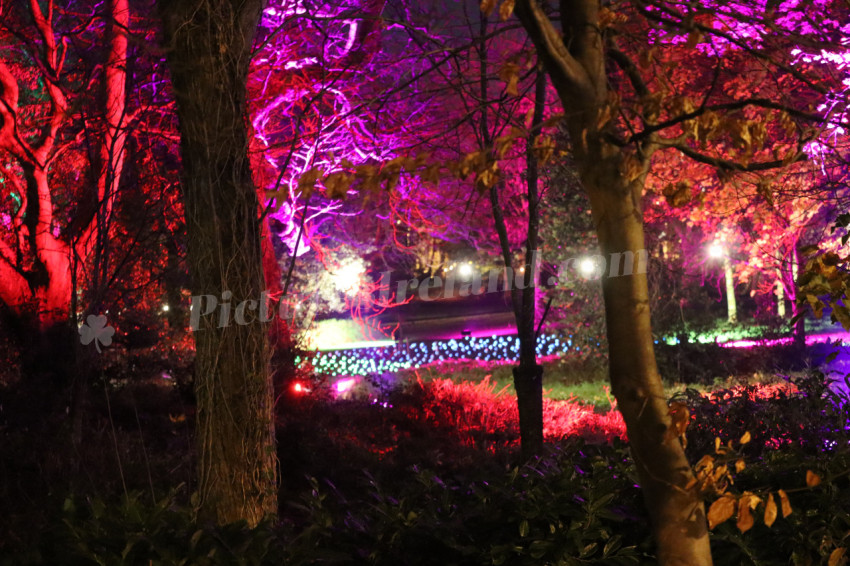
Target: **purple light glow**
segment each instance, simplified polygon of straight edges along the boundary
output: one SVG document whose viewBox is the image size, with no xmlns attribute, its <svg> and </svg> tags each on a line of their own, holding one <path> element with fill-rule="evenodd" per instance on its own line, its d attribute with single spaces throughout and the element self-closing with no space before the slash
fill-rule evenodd
<svg viewBox="0 0 850 566">
<path fill-rule="evenodd" d="M 765 340 L 738 340 L 721 343 L 721 346 L 727 348 L 751 348 L 759 346 L 772 346 L 788 344 L 792 342 L 793 338 L 789 337 Z M 807 346 L 820 343 L 843 341 L 848 339 L 848 333 L 844 332 L 806 336 L 805 342 Z"/>
<path fill-rule="evenodd" d="M 337 394 L 341 394 L 346 392 L 352 389 L 356 382 L 356 378 L 348 378 L 336 382 L 335 387 Z"/>
</svg>

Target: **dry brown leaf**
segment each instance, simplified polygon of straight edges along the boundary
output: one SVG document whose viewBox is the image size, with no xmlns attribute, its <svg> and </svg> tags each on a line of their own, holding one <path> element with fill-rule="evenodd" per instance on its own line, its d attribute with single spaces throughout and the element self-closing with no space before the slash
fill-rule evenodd
<svg viewBox="0 0 850 566">
<path fill-rule="evenodd" d="M 765 508 L 764 517 L 764 522 L 766 526 L 770 527 L 774 522 L 777 516 L 778 511 L 773 494 L 769 494 Z"/>
<path fill-rule="evenodd" d="M 744 494 L 738 502 L 737 528 L 743 533 L 752 528 L 754 521 L 750 508 L 750 495 Z"/>
<path fill-rule="evenodd" d="M 513 14 L 514 8 L 515 0 L 504 0 L 500 6 L 499 11 L 499 16 L 502 21 L 506 21 Z"/>
<path fill-rule="evenodd" d="M 828 561 L 828 566 L 840 566 L 845 565 L 847 561 L 845 557 L 846 552 L 846 548 L 840 547 L 834 550 L 830 555 Z"/>
<path fill-rule="evenodd" d="M 815 487 L 821 483 L 821 479 L 819 475 L 815 473 L 810 470 L 807 470 L 806 475 L 806 483 L 808 487 Z"/>
<path fill-rule="evenodd" d="M 780 489 L 778 492 L 780 499 L 783 519 L 792 513 L 792 509 L 787 495 L 785 491 Z"/>
<path fill-rule="evenodd" d="M 734 497 L 730 495 L 726 495 L 716 500 L 710 507 L 708 513 L 709 528 L 711 529 L 731 518 L 735 511 L 736 501 Z"/>
</svg>

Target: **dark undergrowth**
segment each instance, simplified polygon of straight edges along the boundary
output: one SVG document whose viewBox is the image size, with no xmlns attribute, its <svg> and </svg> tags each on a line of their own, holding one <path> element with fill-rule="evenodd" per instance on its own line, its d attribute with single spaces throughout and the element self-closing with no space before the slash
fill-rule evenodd
<svg viewBox="0 0 850 566">
<path fill-rule="evenodd" d="M 75 443 L 71 417 L 60 403 L 38 402 L 39 389 L 0 389 L 0 529 L 0 564 L 103 565 L 338 564 L 412 565 L 553 564 L 653 564 L 653 549 L 635 472 L 613 417 L 558 404 L 550 405 L 547 452 L 528 465 L 518 466 L 517 429 L 510 402 L 485 384 L 413 383 L 404 390 L 384 391 L 385 397 L 333 401 L 320 395 L 281 398 L 278 432 L 281 483 L 279 519 L 251 529 L 239 524 L 216 528 L 196 522 L 193 503 L 192 407 L 172 379 L 152 378 L 120 382 L 107 380 L 92 387 L 80 439 Z M 794 512 L 766 527 L 757 506 L 755 527 L 742 534 L 730 520 L 713 532 L 713 548 L 717 564 L 825 564 L 850 543 L 850 425 L 845 398 L 825 387 L 823 377 L 816 374 L 786 387 L 744 387 L 707 396 L 688 391 L 677 400 L 687 403 L 694 417 L 687 432 L 689 458 L 694 462 L 715 451 L 715 436 L 726 442 L 750 431 L 753 440 L 740 450 L 747 463 L 729 490 L 732 494 L 787 491 Z M 814 488 L 806 487 L 806 470 L 816 471 L 822 482 Z"/>
</svg>

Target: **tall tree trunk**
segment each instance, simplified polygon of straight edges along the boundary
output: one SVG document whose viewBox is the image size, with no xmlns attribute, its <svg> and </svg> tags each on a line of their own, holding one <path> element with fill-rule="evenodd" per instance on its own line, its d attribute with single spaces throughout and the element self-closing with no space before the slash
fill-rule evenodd
<svg viewBox="0 0 850 566">
<path fill-rule="evenodd" d="M 645 272 L 603 278 L 611 386 L 627 427 L 630 449 L 638 471 L 657 546 L 659 563 L 663 565 L 710 565 L 711 561 L 707 527 L 703 504 L 695 491 L 686 487 L 693 474 L 677 435 L 669 433 L 671 422 L 666 398 L 656 362 L 650 320 L 648 283 Z M 643 178 L 627 184 L 619 173 L 619 151 L 605 152 L 594 151 L 582 156 L 584 185 L 590 196 L 600 245 L 604 256 L 644 250 L 643 222 L 639 206 Z"/>
<path fill-rule="evenodd" d="M 525 461 L 542 451 L 544 441 L 543 430 L 542 378 L 543 368 L 537 363 L 535 322 L 536 304 L 537 245 L 539 228 L 538 193 L 538 163 L 533 147 L 538 133 L 536 129 L 529 138 L 526 156 L 527 174 L 527 203 L 528 221 L 526 235 L 526 254 L 523 271 L 519 274 L 514 273 L 507 228 L 499 198 L 498 191 L 501 185 L 494 185 L 489 190 L 491 210 L 505 268 L 506 288 L 510 294 L 519 343 L 519 364 L 513 368 L 514 385 L 516 390 L 522 457 Z M 487 30 L 488 16 L 481 14 L 479 33 L 481 40 L 478 50 L 479 60 L 479 84 L 481 100 L 488 101 L 487 52 Z M 532 129 L 538 128 L 542 122 L 545 99 L 546 76 L 539 71 L 536 85 Z M 487 104 L 482 104 L 479 126 L 480 141 L 484 147 L 490 146 L 493 140 L 488 124 Z"/>
<path fill-rule="evenodd" d="M 199 492 L 202 516 L 221 524 L 245 519 L 251 526 L 276 510 L 277 471 L 267 328 L 257 320 L 256 302 L 247 325 L 234 322 L 235 306 L 244 301 L 260 301 L 264 285 L 257 195 L 252 179 L 247 149 L 246 106 L 246 83 L 252 42 L 262 7 L 261 0 L 162 0 L 159 5 L 180 123 L 189 264 L 193 295 L 211 295 L 220 301 L 219 311 L 202 318 L 196 337 L 196 365 L 197 433 L 199 469 Z M 227 303 L 234 305 L 227 321 L 224 316 Z"/>
<path fill-rule="evenodd" d="M 535 45 L 562 103 L 574 156 L 584 188 L 588 195 L 602 253 L 613 260 L 612 254 L 645 253 L 641 199 L 654 145 L 651 139 L 628 154 L 607 140 L 613 132 L 610 118 L 604 118 L 609 104 L 608 78 L 605 67 L 606 55 L 599 24 L 600 0 L 561 0 L 561 31 L 557 30 L 536 0 L 518 0 L 515 12 Z M 671 419 L 656 362 L 650 320 L 647 274 L 639 269 L 626 274 L 604 278 L 603 283 L 612 390 L 625 421 L 632 455 L 638 472 L 656 543 L 659 563 L 664 566 L 709 566 L 712 562 L 704 506 L 696 491 L 685 487 L 694 476 L 679 439 L 670 433 Z M 635 89 L 645 94 L 647 88 L 634 76 Z M 620 273 L 618 265 L 610 274 Z"/>
<path fill-rule="evenodd" d="M 543 367 L 537 363 L 536 353 L 537 337 L 536 329 L 538 257 L 539 221 L 538 161 L 534 146 L 539 135 L 538 128 L 542 125 L 546 93 L 546 77 L 541 68 L 537 75 L 531 128 L 532 132 L 527 142 L 526 155 L 527 220 L 526 255 L 522 274 L 523 280 L 519 303 L 515 310 L 520 348 L 519 365 L 513 371 L 515 388 L 517 393 L 523 456 L 527 459 L 541 451 L 544 442 L 542 388 Z M 517 292 L 512 297 L 517 299 Z"/>
<path fill-rule="evenodd" d="M 792 320 L 795 321 L 792 330 L 794 346 L 803 354 L 805 350 L 806 342 L 805 309 L 801 308 L 802 303 L 799 300 L 798 286 L 799 266 L 799 260 L 800 256 L 796 244 L 791 255 L 790 280 L 786 289 L 788 290 L 788 297 L 792 305 Z"/>
</svg>

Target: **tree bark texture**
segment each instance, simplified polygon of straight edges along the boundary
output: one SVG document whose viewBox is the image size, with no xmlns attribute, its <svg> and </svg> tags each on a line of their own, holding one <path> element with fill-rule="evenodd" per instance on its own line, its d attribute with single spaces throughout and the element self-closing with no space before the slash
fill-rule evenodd
<svg viewBox="0 0 850 566">
<path fill-rule="evenodd" d="M 194 295 L 213 295 L 219 302 L 218 310 L 202 319 L 196 337 L 195 389 L 197 402 L 197 432 L 201 517 L 222 524 L 245 519 L 250 526 L 276 511 L 277 469 L 267 328 L 254 316 L 244 325 L 234 321 L 236 305 L 243 301 L 260 301 L 264 285 L 257 196 L 250 169 L 246 120 L 247 75 L 252 42 L 262 9 L 261 0 L 162 0 L 159 5 L 163 21 L 164 38 L 180 123 L 184 202 L 188 240 L 188 260 Z"/>
</svg>

